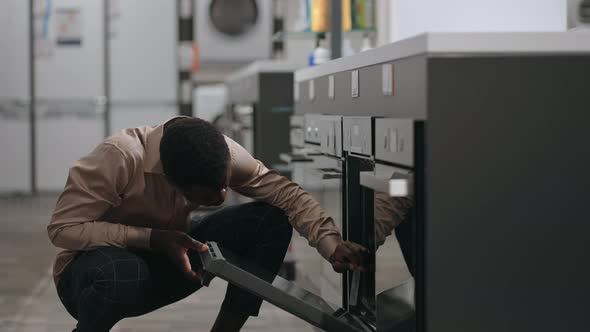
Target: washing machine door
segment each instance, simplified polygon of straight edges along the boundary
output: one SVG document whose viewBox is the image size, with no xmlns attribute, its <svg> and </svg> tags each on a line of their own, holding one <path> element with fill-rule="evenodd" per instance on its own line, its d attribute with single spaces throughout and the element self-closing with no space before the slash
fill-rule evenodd
<svg viewBox="0 0 590 332">
<path fill-rule="evenodd" d="M 195 32 L 196 40 L 199 46 L 201 63 L 246 62 L 270 58 L 272 51 L 272 0 L 200 0 L 195 2 Z"/>
<path fill-rule="evenodd" d="M 209 10 L 209 17 L 214 28 L 221 33 L 230 36 L 239 36 L 245 34 L 254 27 L 258 19 L 258 6 L 256 0 L 213 0 L 210 5 Z"/>
</svg>

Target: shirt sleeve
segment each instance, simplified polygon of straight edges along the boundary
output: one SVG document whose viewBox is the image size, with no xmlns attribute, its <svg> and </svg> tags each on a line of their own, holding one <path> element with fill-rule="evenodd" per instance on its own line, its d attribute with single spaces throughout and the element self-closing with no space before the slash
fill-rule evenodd
<svg viewBox="0 0 590 332">
<path fill-rule="evenodd" d="M 253 158 L 244 148 L 234 141 L 226 137 L 232 160 L 232 169 L 230 187 L 237 192 L 245 196 L 268 203 L 285 211 L 290 223 L 302 236 L 306 238 L 311 246 L 316 248 L 321 255 L 326 259 L 330 257 L 338 245 L 342 241 L 341 236 L 332 218 L 323 211 L 318 203 L 310 194 L 303 190 L 300 186 L 266 167 L 262 162 Z"/>
<path fill-rule="evenodd" d="M 133 175 L 135 162 L 132 157 L 126 155 L 117 147 L 109 143 L 101 143 L 95 150 L 81 159 L 70 169 L 67 181 L 63 192 L 59 197 L 53 214 L 47 229 L 50 240 L 57 247 L 73 250 L 87 250 L 100 246 L 108 246 L 142 248 L 149 248 L 149 242 L 151 229 L 108 222 L 98 220 L 111 208 L 120 205 L 122 201 L 122 193 Z"/>
<path fill-rule="evenodd" d="M 387 237 L 392 234 L 394 228 L 406 219 L 406 216 L 409 209 L 414 206 L 414 198 L 400 198 L 396 197 L 394 198 L 382 192 L 375 192 L 375 222 L 376 242 L 377 246 L 381 246 Z"/>
</svg>

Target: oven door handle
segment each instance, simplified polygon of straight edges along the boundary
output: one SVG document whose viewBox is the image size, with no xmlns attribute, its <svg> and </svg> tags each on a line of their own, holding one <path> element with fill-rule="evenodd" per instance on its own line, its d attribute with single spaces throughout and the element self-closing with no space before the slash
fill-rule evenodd
<svg viewBox="0 0 590 332">
<path fill-rule="evenodd" d="M 382 178 L 375 176 L 373 172 L 360 172 L 360 183 L 362 186 L 377 192 L 382 192 L 387 194 L 391 197 L 407 197 L 413 195 L 413 182 L 412 178 L 406 175 L 396 174 L 391 178 Z"/>
<path fill-rule="evenodd" d="M 279 158 L 282 161 L 288 164 L 290 164 L 300 162 L 311 162 L 314 160 L 304 155 L 297 155 L 290 153 L 280 153 Z"/>
<path fill-rule="evenodd" d="M 337 179 L 341 179 L 342 177 L 342 172 L 339 171 L 335 169 L 332 169 L 328 170 L 319 168 L 315 168 L 313 169 L 306 169 L 306 172 L 310 173 L 312 175 L 316 176 L 320 179 L 322 180 Z"/>
</svg>

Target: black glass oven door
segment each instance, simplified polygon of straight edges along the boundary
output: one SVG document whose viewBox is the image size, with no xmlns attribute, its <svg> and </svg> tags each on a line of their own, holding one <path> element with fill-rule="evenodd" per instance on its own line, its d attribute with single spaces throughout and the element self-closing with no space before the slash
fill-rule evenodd
<svg viewBox="0 0 590 332">
<path fill-rule="evenodd" d="M 322 208 L 334 221 L 339 230 L 342 230 L 343 209 L 342 204 L 343 181 L 342 160 L 336 157 L 322 155 L 314 157 L 314 162 L 306 164 L 305 177 L 306 189 L 310 187 L 310 192 L 320 204 Z M 330 263 L 318 255 L 319 262 L 319 270 L 314 281 L 317 285 L 319 291 L 318 295 L 327 300 L 340 306 L 343 306 L 342 285 L 342 275 L 334 271 Z"/>
<path fill-rule="evenodd" d="M 215 275 L 260 297 L 270 303 L 326 331 L 361 332 L 369 331 L 353 316 L 349 314 L 339 306 L 329 303 L 322 298 L 301 288 L 290 282 L 278 276 L 271 274 L 248 261 L 239 258 L 228 250 L 222 249 L 214 242 L 208 242 L 209 251 L 199 254 L 201 266 L 200 272 L 203 279 L 203 284 L 207 285 Z"/>
<path fill-rule="evenodd" d="M 360 172 L 360 183 L 364 190 L 371 191 L 373 198 L 373 205 L 372 214 L 368 213 L 374 224 L 375 280 L 375 311 L 378 331 L 415 331 L 415 316 L 414 283 L 412 276 L 414 261 L 414 224 L 413 215 L 414 203 L 413 192 L 414 184 L 411 171 L 381 164 L 376 164 L 373 172 Z"/>
</svg>

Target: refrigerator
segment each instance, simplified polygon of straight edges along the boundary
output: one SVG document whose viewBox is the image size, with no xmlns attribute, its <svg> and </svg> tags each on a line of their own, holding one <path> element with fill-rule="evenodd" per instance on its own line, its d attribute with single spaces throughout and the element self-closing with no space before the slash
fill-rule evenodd
<svg viewBox="0 0 590 332">
<path fill-rule="evenodd" d="M 161 123 L 177 114 L 177 67 L 176 52 L 178 40 L 176 1 L 144 0 L 110 0 L 109 5 L 109 81 L 111 125 L 111 133 L 115 133 L 121 129 Z"/>
<path fill-rule="evenodd" d="M 29 2 L 21 0 L 1 0 L 0 5 L 0 30 L 2 34 L 0 41 L 1 54 L 0 59 L 0 196 L 16 192 L 25 193 L 31 192 L 31 129 L 29 119 L 30 104 L 29 37 Z"/>
<path fill-rule="evenodd" d="M 36 0 L 34 24 L 37 36 L 35 42 L 35 86 L 36 94 L 35 107 L 37 123 L 36 128 L 36 157 L 37 161 L 36 170 L 38 188 L 40 192 L 57 192 L 63 189 L 69 169 L 78 159 L 88 153 L 105 137 L 105 73 L 104 2 L 100 0 L 87 0 L 83 1 L 69 0 Z"/>
</svg>

